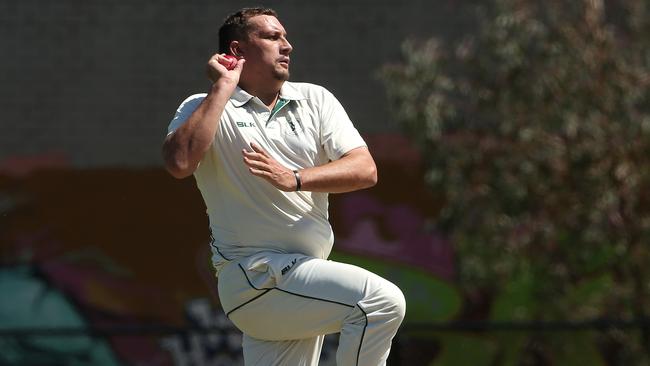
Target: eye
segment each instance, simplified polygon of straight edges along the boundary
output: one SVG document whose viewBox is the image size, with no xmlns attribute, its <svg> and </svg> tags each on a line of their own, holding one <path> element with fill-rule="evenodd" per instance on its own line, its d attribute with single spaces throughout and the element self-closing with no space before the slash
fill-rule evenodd
<svg viewBox="0 0 650 366">
<path fill-rule="evenodd" d="M 278 31 L 276 32 L 271 32 L 263 34 L 263 38 L 275 41 L 281 39 L 283 35 L 282 34 L 282 33 Z"/>
</svg>

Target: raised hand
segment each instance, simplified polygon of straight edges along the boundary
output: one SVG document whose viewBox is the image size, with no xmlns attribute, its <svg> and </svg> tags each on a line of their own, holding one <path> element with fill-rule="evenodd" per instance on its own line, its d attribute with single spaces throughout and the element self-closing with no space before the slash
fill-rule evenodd
<svg viewBox="0 0 650 366">
<path fill-rule="evenodd" d="M 213 83 L 223 79 L 232 82 L 236 85 L 238 83 L 245 60 L 242 58 L 238 60 L 236 65 L 231 71 L 226 67 L 231 61 L 225 57 L 225 54 L 213 54 L 208 61 L 206 67 L 206 72 L 208 77 Z"/>
</svg>

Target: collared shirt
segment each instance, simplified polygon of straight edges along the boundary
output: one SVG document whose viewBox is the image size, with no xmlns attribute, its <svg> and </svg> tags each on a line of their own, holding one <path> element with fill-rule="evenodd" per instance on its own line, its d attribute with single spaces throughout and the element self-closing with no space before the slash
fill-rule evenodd
<svg viewBox="0 0 650 366">
<path fill-rule="evenodd" d="M 331 250 L 334 238 L 328 219 L 328 206 L 327 193 L 313 192 L 282 192 L 263 179 L 252 175 L 243 161 L 242 149 L 250 149 L 250 142 L 258 144 L 282 165 L 292 170 L 319 166 L 338 159 L 352 149 L 366 145 L 338 100 L 324 88 L 313 84 L 284 82 L 276 107 L 271 111 L 258 99 L 238 87 L 229 100 L 221 117 L 213 145 L 203 158 L 194 175 L 206 205 L 213 237 L 213 261 L 217 267 L 225 261 L 265 251 L 288 253 L 300 253 L 320 258 L 327 258 Z M 183 124 L 207 94 L 196 94 L 188 98 L 180 105 L 168 129 L 170 134 Z"/>
</svg>

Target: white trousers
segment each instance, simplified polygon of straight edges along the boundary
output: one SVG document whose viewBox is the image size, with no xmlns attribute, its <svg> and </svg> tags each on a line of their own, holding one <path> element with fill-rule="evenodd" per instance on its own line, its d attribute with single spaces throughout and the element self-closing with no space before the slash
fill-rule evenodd
<svg viewBox="0 0 650 366">
<path fill-rule="evenodd" d="M 218 284 L 219 295 L 222 306 L 227 315 L 244 334 L 243 345 L 244 359 L 246 366 L 284 365 L 289 366 L 318 366 L 324 335 L 340 332 L 339 345 L 336 357 L 338 366 L 374 366 L 385 365 L 391 346 L 391 342 L 405 314 L 405 301 L 402 292 L 392 283 L 364 269 L 351 265 L 295 254 L 283 254 L 265 252 L 230 262 L 220 269 Z"/>
</svg>

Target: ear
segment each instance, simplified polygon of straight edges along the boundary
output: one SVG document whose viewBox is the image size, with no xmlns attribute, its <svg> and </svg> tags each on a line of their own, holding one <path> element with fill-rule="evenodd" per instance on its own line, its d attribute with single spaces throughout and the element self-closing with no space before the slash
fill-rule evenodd
<svg viewBox="0 0 650 366">
<path fill-rule="evenodd" d="M 243 52 L 241 48 L 241 43 L 238 41 L 232 41 L 230 44 L 230 49 L 229 47 L 230 54 L 231 54 L 236 57 L 239 58 L 243 57 Z"/>
</svg>

